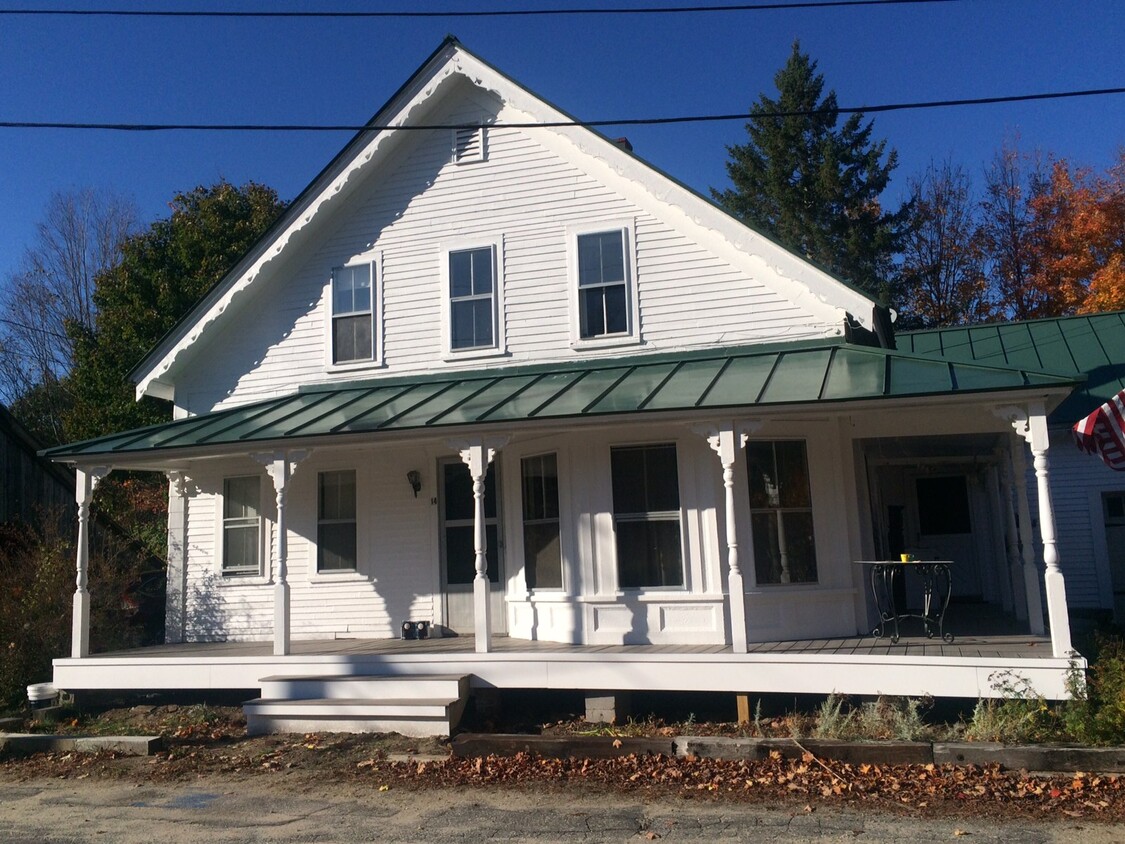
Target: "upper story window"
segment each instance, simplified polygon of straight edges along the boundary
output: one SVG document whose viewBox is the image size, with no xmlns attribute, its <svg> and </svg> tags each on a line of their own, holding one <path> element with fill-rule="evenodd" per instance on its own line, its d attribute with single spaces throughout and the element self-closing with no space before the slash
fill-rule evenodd
<svg viewBox="0 0 1125 844">
<path fill-rule="evenodd" d="M 625 251 L 626 238 L 624 229 L 577 235 L 578 265 L 579 332 L 580 339 L 630 334 L 628 264 Z"/>
<path fill-rule="evenodd" d="M 332 363 L 339 364 L 376 360 L 375 312 L 375 267 L 373 263 L 364 263 L 351 266 L 336 267 L 332 272 L 332 325 L 331 329 Z"/>
<path fill-rule="evenodd" d="M 634 248 L 635 220 L 624 219 L 567 226 L 571 345 L 574 349 L 636 345 L 641 342 Z"/>
<path fill-rule="evenodd" d="M 443 340 L 446 359 L 487 357 L 505 353 L 505 331 L 503 321 L 503 239 L 497 238 L 462 239 L 445 247 L 442 261 L 443 289 Z"/>
<path fill-rule="evenodd" d="M 750 441 L 746 448 L 756 581 L 759 585 L 816 582 L 818 578 L 813 523 L 810 481 L 806 445 L 803 440 L 782 440 L 778 441 Z"/>
<path fill-rule="evenodd" d="M 261 518 L 261 479 L 257 476 L 227 477 L 223 482 L 222 515 L 222 575 L 227 576 L 255 576 L 261 574 L 262 529 Z"/>
</svg>

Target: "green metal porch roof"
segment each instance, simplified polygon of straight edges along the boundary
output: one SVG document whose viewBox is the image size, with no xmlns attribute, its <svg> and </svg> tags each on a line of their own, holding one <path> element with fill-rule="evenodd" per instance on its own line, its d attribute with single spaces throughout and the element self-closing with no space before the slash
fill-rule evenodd
<svg viewBox="0 0 1125 844">
<path fill-rule="evenodd" d="M 834 341 L 816 341 L 558 364 L 500 368 L 408 378 L 384 378 L 303 388 L 294 393 L 247 405 L 45 450 L 44 455 L 60 460 L 146 454 L 233 445 L 245 447 L 291 439 L 307 440 L 345 434 L 426 430 L 534 420 L 559 420 L 628 414 L 812 404 L 1019 390 L 1037 387 L 1069 388 L 1076 379 L 1019 369 L 937 359 Z"/>
<path fill-rule="evenodd" d="M 1071 376 L 1085 376 L 1086 381 L 1052 412 L 1050 419 L 1054 423 L 1070 425 L 1088 414 L 1125 387 L 1125 311 L 1099 314 L 899 333 L 895 338 L 902 350 L 929 356 L 940 356 L 950 360 L 1001 366 L 1010 366 Z"/>
</svg>

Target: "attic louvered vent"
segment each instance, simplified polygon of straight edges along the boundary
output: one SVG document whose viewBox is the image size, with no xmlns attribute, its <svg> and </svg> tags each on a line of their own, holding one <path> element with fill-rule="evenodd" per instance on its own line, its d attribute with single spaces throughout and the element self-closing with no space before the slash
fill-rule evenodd
<svg viewBox="0 0 1125 844">
<path fill-rule="evenodd" d="M 483 126 L 471 126 L 453 129 L 452 149 L 453 161 L 457 163 L 479 162 L 485 160 L 485 138 Z"/>
</svg>

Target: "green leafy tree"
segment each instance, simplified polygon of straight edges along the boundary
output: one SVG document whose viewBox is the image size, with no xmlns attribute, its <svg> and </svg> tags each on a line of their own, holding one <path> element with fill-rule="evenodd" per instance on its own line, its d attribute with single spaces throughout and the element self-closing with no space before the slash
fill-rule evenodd
<svg viewBox="0 0 1125 844">
<path fill-rule="evenodd" d="M 120 261 L 97 276 L 94 295 L 96 315 L 92 329 L 74 323 L 75 365 L 70 377 L 74 402 L 64 425 L 68 439 L 84 439 L 169 419 L 168 403 L 148 398 L 136 403 L 128 375 L 132 368 L 233 266 L 279 215 L 284 206 L 273 189 L 252 182 L 238 188 L 224 181 L 210 187 L 202 187 L 177 195 L 171 203 L 172 214 L 122 243 Z"/>
<path fill-rule="evenodd" d="M 879 201 L 897 161 L 896 152 L 886 150 L 886 141 L 872 141 L 873 122 L 865 123 L 862 114 L 852 114 L 840 126 L 835 91 L 824 94 L 824 76 L 817 73 L 817 64 L 794 43 L 789 60 L 774 78 L 779 93 L 776 100 L 763 93 L 750 111 L 747 143 L 728 146 L 727 172 L 734 187 L 711 192 L 714 198 L 735 217 L 871 295 L 886 301 L 892 297 L 891 264 L 905 217 L 904 209 L 887 214 Z"/>
</svg>

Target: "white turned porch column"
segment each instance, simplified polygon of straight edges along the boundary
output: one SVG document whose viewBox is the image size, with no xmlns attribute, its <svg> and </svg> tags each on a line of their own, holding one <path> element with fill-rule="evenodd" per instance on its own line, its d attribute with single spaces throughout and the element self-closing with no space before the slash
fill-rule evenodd
<svg viewBox="0 0 1125 844">
<path fill-rule="evenodd" d="M 1050 494 L 1048 450 L 1049 438 L 1045 411 L 1042 402 L 1030 403 L 1026 412 L 1018 412 L 1010 418 L 1014 431 L 1031 446 L 1037 483 L 1039 520 L 1045 569 L 1044 581 L 1053 655 L 1057 657 L 1068 657 L 1072 651 L 1064 578 L 1059 565 L 1053 507 Z M 1023 468 L 1022 448 L 1018 448 L 1017 472 Z M 1027 554 L 1025 549 L 1025 574 Z"/>
<path fill-rule="evenodd" d="M 753 423 L 737 427 L 732 423 L 727 422 L 716 425 L 696 427 L 695 432 L 706 438 L 710 446 L 717 454 L 723 468 L 723 480 L 725 504 L 725 523 L 729 613 L 730 617 L 732 651 L 736 653 L 746 653 L 748 640 L 744 582 L 739 559 L 734 486 L 734 468 L 737 455 L 747 442 L 748 432 L 760 426 Z"/>
<path fill-rule="evenodd" d="M 89 657 L 90 596 L 88 588 L 90 503 L 96 486 L 111 470 L 108 466 L 76 470 L 76 495 L 78 530 L 76 553 L 76 590 L 73 597 L 71 658 Z"/>
<path fill-rule="evenodd" d="M 491 589 L 487 571 L 487 541 L 484 500 L 485 492 L 485 477 L 496 452 L 507 443 L 508 437 L 478 437 L 449 444 L 457 449 L 462 460 L 468 468 L 473 482 L 474 512 L 474 538 L 475 570 L 473 586 L 475 649 L 479 653 L 491 652 Z"/>
<path fill-rule="evenodd" d="M 1026 460 L 1024 452 L 1024 443 L 1020 437 L 1015 437 L 1012 444 L 1012 465 L 1014 476 L 1019 519 L 1019 534 L 1023 565 L 1022 564 L 1030 631 L 1038 635 L 1046 634 L 1046 626 L 1042 608 L 1042 596 L 1033 538 L 1026 477 Z"/>
<path fill-rule="evenodd" d="M 291 450 L 252 455 L 254 459 L 263 464 L 274 485 L 276 497 L 276 510 L 277 556 L 274 571 L 274 655 L 289 655 L 291 648 L 290 611 L 290 589 L 287 579 L 287 527 L 286 502 L 288 486 L 297 465 L 308 456 L 309 450 Z"/>
<path fill-rule="evenodd" d="M 169 525 L 167 587 L 165 638 L 168 643 L 184 642 L 186 637 L 188 548 L 187 544 L 188 524 L 188 503 L 192 488 L 191 480 L 183 471 L 173 470 L 164 473 L 169 481 L 171 500 Z"/>
</svg>

